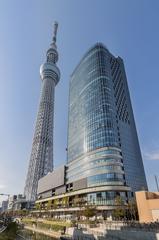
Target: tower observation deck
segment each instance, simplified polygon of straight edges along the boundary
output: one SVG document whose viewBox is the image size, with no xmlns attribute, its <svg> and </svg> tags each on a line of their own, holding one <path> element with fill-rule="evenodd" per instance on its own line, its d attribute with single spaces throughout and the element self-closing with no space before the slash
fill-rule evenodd
<svg viewBox="0 0 159 240">
<path fill-rule="evenodd" d="M 25 185 L 24 194 L 27 200 L 31 201 L 35 201 L 36 199 L 38 180 L 49 172 L 53 171 L 53 142 L 54 112 L 54 104 L 55 86 L 59 81 L 60 77 L 60 73 L 59 69 L 56 65 L 58 58 L 58 53 L 56 43 L 56 39 L 58 24 L 56 21 L 54 24 L 54 30 L 52 42 L 46 54 L 46 62 L 40 66 L 40 74 L 42 81 L 42 88 L 41 92 L 39 109 L 38 111 L 34 136 L 33 140 L 31 153 L 26 181 Z"/>
</svg>

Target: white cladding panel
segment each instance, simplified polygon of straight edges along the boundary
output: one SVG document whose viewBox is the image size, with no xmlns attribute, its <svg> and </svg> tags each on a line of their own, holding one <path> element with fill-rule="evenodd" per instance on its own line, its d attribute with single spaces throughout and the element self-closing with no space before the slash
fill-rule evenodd
<svg viewBox="0 0 159 240">
<path fill-rule="evenodd" d="M 54 170 L 53 172 L 49 173 L 38 181 L 38 188 L 37 192 L 38 194 L 41 193 L 45 192 L 54 188 L 64 185 L 65 173 L 65 166 L 63 166 L 59 167 L 60 168 Z"/>
</svg>

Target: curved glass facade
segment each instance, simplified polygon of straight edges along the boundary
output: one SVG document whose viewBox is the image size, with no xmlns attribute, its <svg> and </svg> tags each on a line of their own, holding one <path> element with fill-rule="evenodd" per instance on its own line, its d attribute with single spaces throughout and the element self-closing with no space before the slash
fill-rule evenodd
<svg viewBox="0 0 159 240">
<path fill-rule="evenodd" d="M 109 191 L 105 192 L 101 192 L 93 193 L 87 195 L 87 200 L 89 204 L 96 205 L 114 205 L 116 204 L 115 200 L 118 196 L 119 197 L 122 199 L 123 203 L 127 204 L 126 203 L 126 201 L 127 197 L 125 192 L 113 191 Z"/>
<path fill-rule="evenodd" d="M 94 150 L 98 148 L 102 148 L 108 146 L 113 146 L 118 147 L 116 132 L 116 121 L 114 116 L 115 112 L 112 105 L 111 90 L 111 80 L 109 76 L 109 72 L 107 68 L 107 62 L 109 62 L 107 50 L 100 45 L 98 45 L 91 49 L 77 68 L 71 77 L 70 88 L 69 122 L 68 152 L 68 162 L 72 161 L 81 155 Z"/>
<path fill-rule="evenodd" d="M 109 185 L 117 182 L 117 177 L 111 177 L 108 175 L 113 174 L 120 174 L 122 177 L 118 180 L 120 181 L 119 185 L 123 184 L 124 180 L 124 173 L 122 159 L 121 153 L 119 149 L 118 148 L 108 147 L 105 148 L 97 149 L 86 154 L 79 158 L 78 158 L 70 163 L 67 172 L 67 178 L 68 182 L 72 182 L 78 180 L 82 178 L 88 178 L 87 181 L 88 186 L 103 185 L 107 185 L 106 183 L 107 181 Z M 95 177 L 97 175 L 99 179 L 101 175 L 101 180 L 97 181 Z M 104 180 L 103 178 L 103 174 L 106 174 Z M 91 179 L 91 176 L 95 178 Z M 94 180 L 94 185 L 93 183 Z"/>
<path fill-rule="evenodd" d="M 87 186 L 110 185 L 123 185 L 125 182 L 121 152 L 118 141 L 115 111 L 115 103 L 113 103 L 112 93 L 112 83 L 108 66 L 109 58 L 108 50 L 100 44 L 97 44 L 96 46 L 89 50 L 71 76 L 70 86 L 69 119 L 68 150 L 68 159 L 69 167 L 67 173 L 67 178 L 68 182 L 73 182 L 87 177 Z"/>
<path fill-rule="evenodd" d="M 82 179 L 86 179 L 87 187 L 104 186 L 112 186 L 127 185 L 136 190 L 140 190 L 142 186 L 147 187 L 145 177 L 136 131 L 129 95 L 125 73 L 123 69 L 123 64 L 120 58 L 115 58 L 102 43 L 98 43 L 86 53 L 76 68 L 71 76 L 70 83 L 69 101 L 68 152 L 67 156 L 68 168 L 66 177 L 68 185 L 73 183 Z M 135 177 L 137 180 L 135 183 Z"/>
</svg>

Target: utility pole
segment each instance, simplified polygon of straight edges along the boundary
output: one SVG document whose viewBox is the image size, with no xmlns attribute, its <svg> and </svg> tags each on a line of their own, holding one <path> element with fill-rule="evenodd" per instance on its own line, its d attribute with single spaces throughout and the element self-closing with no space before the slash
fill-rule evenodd
<svg viewBox="0 0 159 240">
<path fill-rule="evenodd" d="M 158 179 L 157 175 L 153 176 L 155 177 L 156 187 L 157 185 L 157 190 L 159 193 L 159 188 Z"/>
</svg>

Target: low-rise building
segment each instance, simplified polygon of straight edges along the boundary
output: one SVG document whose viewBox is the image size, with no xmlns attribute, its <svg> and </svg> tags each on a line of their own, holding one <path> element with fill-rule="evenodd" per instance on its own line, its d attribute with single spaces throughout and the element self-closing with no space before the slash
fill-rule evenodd
<svg viewBox="0 0 159 240">
<path fill-rule="evenodd" d="M 29 209 L 30 207 L 30 202 L 27 201 L 25 197 L 21 194 L 17 194 L 19 195 L 14 195 L 9 197 L 8 206 L 8 210 L 11 211 L 16 211 L 25 209 Z"/>
<path fill-rule="evenodd" d="M 0 208 L 0 213 L 3 213 L 7 210 L 8 206 L 8 200 L 3 200 L 5 201 L 2 201 Z"/>
<path fill-rule="evenodd" d="M 61 166 L 53 171 L 53 172 L 48 173 L 48 174 L 39 180 L 38 184 L 38 188 L 37 192 L 38 196 L 38 199 L 42 199 L 52 197 L 57 195 L 66 193 L 65 177 L 66 173 L 66 166 L 63 165 Z"/>
<path fill-rule="evenodd" d="M 154 192 L 142 191 L 138 191 L 140 192 L 136 192 L 136 199 L 138 211 L 139 217 L 139 221 L 142 222 L 148 223 L 149 222 L 159 221 L 159 192 Z"/>
<path fill-rule="evenodd" d="M 56 216 L 72 216 L 78 211 L 82 210 L 86 206 L 90 205 L 95 207 L 98 211 L 98 215 L 102 215 L 104 217 L 108 219 L 111 217 L 112 211 L 117 207 L 114 201 L 117 196 L 121 197 L 126 207 L 127 204 L 128 196 L 126 196 L 126 192 L 130 191 L 130 187 L 126 186 L 102 186 L 88 187 L 86 179 L 82 179 L 75 181 L 71 183 L 67 183 L 67 170 L 68 172 L 67 166 L 61 166 L 45 176 L 39 180 L 38 185 L 38 198 L 36 202 L 36 206 L 37 210 L 44 211 L 50 211 Z"/>
<path fill-rule="evenodd" d="M 17 195 L 11 195 L 13 196 L 9 196 L 8 203 L 8 210 L 12 210 L 15 202 L 17 198 Z"/>
</svg>

